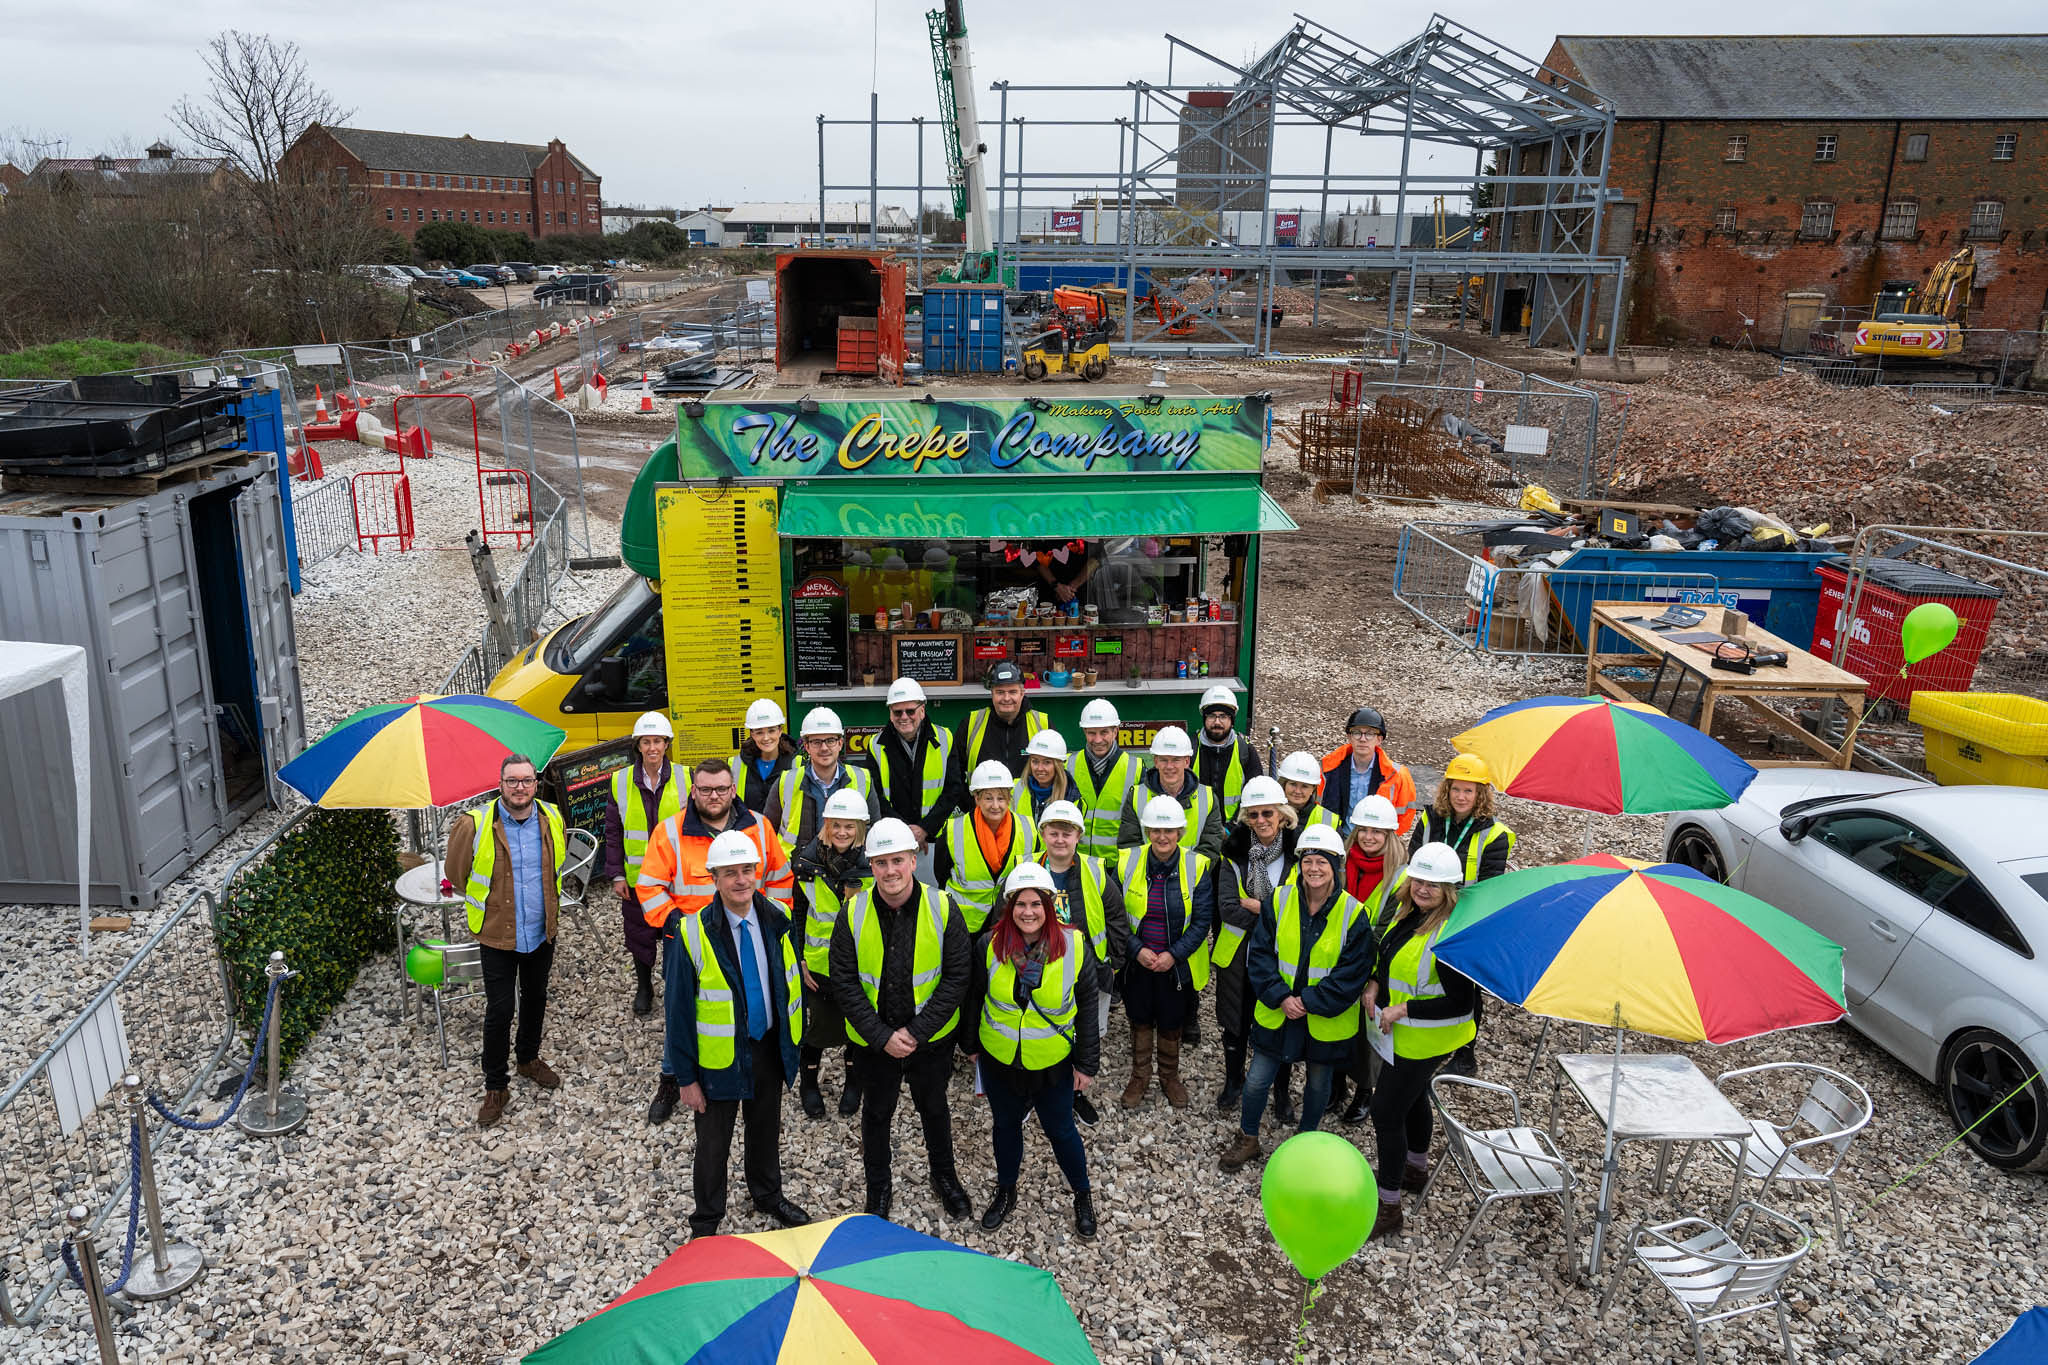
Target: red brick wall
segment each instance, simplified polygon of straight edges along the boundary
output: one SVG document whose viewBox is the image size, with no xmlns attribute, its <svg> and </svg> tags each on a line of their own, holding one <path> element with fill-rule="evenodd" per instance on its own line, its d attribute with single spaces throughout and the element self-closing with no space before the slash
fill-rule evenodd
<svg viewBox="0 0 2048 1365">
<path fill-rule="evenodd" d="M 443 221 L 472 223 L 490 230 L 518 231 L 535 238 L 562 233 L 578 235 L 597 231 L 601 220 L 601 181 L 581 174 L 559 140 L 549 144 L 549 156 L 529 177 L 459 177 L 450 173 L 370 168 L 323 129 L 302 138 L 287 155 L 288 164 L 333 176 L 345 171 L 350 185 L 365 186 L 375 218 L 410 240 L 424 222 Z M 599 205 L 596 214 L 585 211 L 588 202 Z M 579 192 L 572 198 L 567 189 L 573 182 Z M 407 176 L 420 183 L 404 184 Z"/>
</svg>

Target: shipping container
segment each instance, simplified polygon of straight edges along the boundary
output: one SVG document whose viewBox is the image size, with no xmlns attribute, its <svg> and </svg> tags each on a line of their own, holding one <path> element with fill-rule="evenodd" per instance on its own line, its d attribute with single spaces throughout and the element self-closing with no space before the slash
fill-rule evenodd
<svg viewBox="0 0 2048 1365">
<path fill-rule="evenodd" d="M 92 852 L 90 895 L 94 903 L 141 909 L 274 794 L 275 769 L 304 748 L 305 728 L 288 579 L 285 529 L 274 453 L 254 451 L 237 462 L 196 470 L 143 496 L 100 491 L 0 493 L 0 639 L 83 645 L 90 660 Z M 0 702 L 0 769 L 8 778 L 0 803 L 0 901 L 56 901 L 76 894 L 68 730 L 58 689 L 45 687 Z"/>
<path fill-rule="evenodd" d="M 793 251 L 778 254 L 776 277 L 776 359 L 778 372 L 815 365 L 819 370 L 835 368 L 839 325 L 842 316 L 876 320 L 876 371 L 884 381 L 902 383 L 906 268 L 886 254 L 845 251 Z"/>
<path fill-rule="evenodd" d="M 926 373 L 1001 373 L 1004 361 L 1005 291 L 1001 286 L 988 284 L 934 285 L 925 289 L 922 324 L 923 362 Z"/>
</svg>

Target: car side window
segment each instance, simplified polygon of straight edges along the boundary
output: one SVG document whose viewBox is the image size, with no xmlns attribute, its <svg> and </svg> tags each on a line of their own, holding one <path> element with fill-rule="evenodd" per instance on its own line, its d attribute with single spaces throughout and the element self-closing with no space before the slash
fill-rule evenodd
<svg viewBox="0 0 2048 1365">
<path fill-rule="evenodd" d="M 657 607 L 615 652 L 625 662 L 626 690 L 623 700 L 608 709 L 624 710 L 666 709 L 667 704 L 666 667 L 665 650 L 661 629 L 662 613 Z"/>
<path fill-rule="evenodd" d="M 1929 835 L 1893 817 L 1870 811 L 1852 811 L 1820 817 L 1812 828 L 1810 836 L 1868 870 L 2023 956 L 2032 957 L 2031 948 L 1989 893 L 1956 857 Z"/>
</svg>

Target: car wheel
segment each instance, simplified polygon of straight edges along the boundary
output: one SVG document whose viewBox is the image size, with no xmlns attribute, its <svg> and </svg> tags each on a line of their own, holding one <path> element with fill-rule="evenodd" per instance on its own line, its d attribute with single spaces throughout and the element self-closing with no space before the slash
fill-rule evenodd
<svg viewBox="0 0 2048 1365">
<path fill-rule="evenodd" d="M 1943 1053 L 1939 1076 L 1949 1111 L 1966 1142 L 1988 1163 L 2007 1171 L 2048 1170 L 2048 1090 L 2023 1051 L 2004 1037 L 1988 1029 L 1972 1029 L 1958 1036 Z"/>
<path fill-rule="evenodd" d="M 1727 882 L 1727 871 L 1721 850 L 1712 835 L 1701 827 L 1689 825 L 1680 828 L 1671 839 L 1668 852 L 1668 860 L 1689 867 L 1718 882 Z"/>
</svg>

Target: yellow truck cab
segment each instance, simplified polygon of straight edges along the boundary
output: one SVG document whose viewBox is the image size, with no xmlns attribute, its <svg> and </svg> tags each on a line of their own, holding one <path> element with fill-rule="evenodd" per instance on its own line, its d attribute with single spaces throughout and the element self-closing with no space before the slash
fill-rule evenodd
<svg viewBox="0 0 2048 1365">
<path fill-rule="evenodd" d="M 489 693 L 567 731 L 563 750 L 570 751 L 630 735 L 634 721 L 642 712 L 669 710 L 660 600 L 648 580 L 630 573 L 602 606 L 561 626 L 513 658 L 490 684 Z"/>
</svg>

